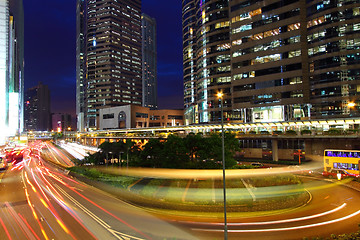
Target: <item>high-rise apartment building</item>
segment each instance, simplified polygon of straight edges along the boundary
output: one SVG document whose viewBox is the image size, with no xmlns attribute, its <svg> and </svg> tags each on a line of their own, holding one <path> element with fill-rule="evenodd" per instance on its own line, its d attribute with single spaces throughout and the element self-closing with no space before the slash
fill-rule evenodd
<svg viewBox="0 0 360 240">
<path fill-rule="evenodd" d="M 93 0 L 85 2 L 78 0 L 78 64 L 78 91 L 77 95 L 78 101 L 78 120 L 83 106 L 83 123 L 79 125 L 87 129 L 94 129 L 98 128 L 99 109 L 130 104 L 141 105 L 142 99 L 142 70 L 141 35 L 141 0 Z M 82 50 L 85 62 L 81 63 L 81 56 Z M 83 87 L 83 97 L 81 88 Z M 84 84 L 80 86 L 81 82 Z"/>
<path fill-rule="evenodd" d="M 24 113 L 25 131 L 52 131 L 51 120 L 50 92 L 47 86 L 40 83 L 38 85 L 32 88 L 26 90 L 25 95 L 25 109 Z"/>
<path fill-rule="evenodd" d="M 221 89 L 225 94 L 225 120 L 249 122 L 268 121 L 282 121 L 309 118 L 313 119 L 350 117 L 359 116 L 360 78 L 360 50 L 360 0 L 326 0 L 320 1 L 290 0 L 268 1 L 263 0 L 197 1 L 183 0 L 184 55 L 184 98 L 187 124 L 216 121 L 218 116 L 214 111 L 219 110 L 214 91 Z M 206 107 L 210 119 L 201 118 Z M 224 75 L 217 75 L 222 70 Z M 227 19 L 221 18 L 227 14 Z M 221 31 L 228 32 L 221 35 Z M 355 106 L 348 104 L 353 102 Z"/>
<path fill-rule="evenodd" d="M 143 91 L 142 100 L 142 106 L 151 108 L 152 109 L 157 109 L 158 106 L 157 101 L 157 51 L 156 24 L 156 20 L 145 14 L 142 14 L 142 82 Z"/>
<path fill-rule="evenodd" d="M 1 131 L 0 135 L 0 145 L 4 142 L 6 136 L 13 136 L 22 132 L 23 130 L 23 118 L 24 72 L 24 27 L 23 4 L 22 0 L 12 0 L 8 1 L 1 1 L 0 4 L 0 82 L 0 127 Z"/>
</svg>

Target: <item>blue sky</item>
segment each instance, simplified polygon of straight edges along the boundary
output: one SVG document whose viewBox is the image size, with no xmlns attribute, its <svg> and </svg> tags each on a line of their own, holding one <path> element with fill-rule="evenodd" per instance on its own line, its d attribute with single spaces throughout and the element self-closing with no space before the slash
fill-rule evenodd
<svg viewBox="0 0 360 240">
<path fill-rule="evenodd" d="M 51 92 L 52 106 L 52 112 L 63 112 L 75 114 L 76 76 L 76 0 L 24 0 L 25 28 L 25 89 L 35 86 L 40 82 L 49 86 Z M 181 6 L 181 1 L 151 0 L 142 0 L 142 11 L 157 20 L 158 46 L 158 94 L 159 108 L 183 108 L 182 59 Z"/>
</svg>

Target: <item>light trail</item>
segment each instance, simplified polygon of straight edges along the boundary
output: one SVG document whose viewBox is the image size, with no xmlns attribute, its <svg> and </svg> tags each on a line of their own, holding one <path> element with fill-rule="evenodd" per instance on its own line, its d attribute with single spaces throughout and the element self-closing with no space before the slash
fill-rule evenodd
<svg viewBox="0 0 360 240">
<path fill-rule="evenodd" d="M 255 229 L 235 230 L 228 230 L 228 232 L 237 233 L 248 233 L 267 232 L 286 231 L 303 229 L 308 228 L 322 226 L 330 224 L 335 223 L 352 218 L 360 213 L 360 210 L 357 211 L 344 217 L 328 221 L 317 223 L 299 226 L 290 227 L 282 228 L 262 229 Z M 222 232 L 225 230 L 219 229 L 199 229 L 193 228 L 191 229 L 197 231 L 216 232 Z"/>
<path fill-rule="evenodd" d="M 40 201 L 45 207 L 45 208 L 49 210 L 50 212 L 54 217 L 56 221 L 59 225 L 64 231 L 66 233 L 72 237 L 73 239 L 77 239 L 75 237 L 69 230 L 61 219 L 59 215 L 53 206 L 50 202 L 48 198 L 42 189 L 42 188 L 38 183 L 36 180 L 36 178 L 34 175 L 33 169 L 29 170 L 31 171 L 33 179 L 41 191 L 42 195 L 47 199 L 47 204 L 45 201 L 36 190 L 34 191 L 37 195 Z M 33 188 L 33 186 L 30 182 L 29 178 L 27 176 L 27 172 L 24 173 L 24 174 L 28 184 L 30 184 Z M 77 219 L 74 220 L 78 221 Z"/>
<path fill-rule="evenodd" d="M 325 212 L 312 215 L 304 217 L 289 219 L 280 220 L 272 221 L 258 222 L 238 223 L 227 223 L 228 226 L 242 226 L 261 225 L 269 225 L 274 224 L 287 223 L 301 221 L 312 219 L 328 215 L 329 214 L 334 213 L 344 208 L 344 207 L 348 204 L 344 203 L 342 205 L 336 208 Z M 206 225 L 218 226 L 222 226 L 225 224 L 223 223 L 212 223 L 202 222 L 199 224 Z M 187 221 L 180 221 L 178 222 L 189 223 L 195 223 L 195 222 Z M 196 222 L 196 223 L 200 223 L 198 222 Z"/>
<path fill-rule="evenodd" d="M 0 217 L 0 222 L 8 238 L 8 239 L 12 240 L 12 239 L 4 223 L 2 219 Z"/>
<path fill-rule="evenodd" d="M 31 227 L 24 217 L 19 213 L 18 214 L 19 216 L 27 226 L 36 238 L 37 240 L 41 240 L 40 239 L 35 232 Z"/>
<path fill-rule="evenodd" d="M 14 220 L 15 220 L 23 234 L 29 238 L 27 239 L 34 240 L 35 238 L 31 233 L 20 217 L 16 214 L 15 210 L 12 208 L 10 204 L 6 202 L 5 204 L 8 210 L 12 216 Z"/>
<path fill-rule="evenodd" d="M 125 225 L 137 232 L 143 236 L 148 239 L 152 239 L 151 237 L 139 230 L 133 226 L 115 215 L 103 208 L 99 205 L 94 202 L 80 193 L 74 189 L 70 187 L 62 181 L 58 181 L 60 182 L 69 189 L 74 192 L 82 198 L 98 208 L 99 209 L 116 219 L 120 222 L 121 222 Z M 53 178 L 57 180 L 59 179 Z"/>
<path fill-rule="evenodd" d="M 216 169 L 208 169 L 204 170 L 200 169 L 165 169 L 143 168 L 118 168 L 96 167 L 92 167 L 102 172 L 111 174 L 147 178 L 170 179 L 198 179 L 202 180 L 213 179 L 222 179 L 222 170 Z M 246 169 L 226 169 L 226 178 L 228 179 L 249 178 L 254 177 L 281 174 L 291 174 L 303 171 L 309 168 L 296 168 L 296 169 L 288 167 L 277 167 L 275 168 L 268 168 Z"/>
</svg>

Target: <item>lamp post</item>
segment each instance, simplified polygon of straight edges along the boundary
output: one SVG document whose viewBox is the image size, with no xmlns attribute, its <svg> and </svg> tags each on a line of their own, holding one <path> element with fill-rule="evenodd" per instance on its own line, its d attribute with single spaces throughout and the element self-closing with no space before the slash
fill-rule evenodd
<svg viewBox="0 0 360 240">
<path fill-rule="evenodd" d="M 223 110 L 223 93 L 218 91 L 217 96 L 219 98 L 221 106 L 221 122 L 222 140 L 222 156 L 223 174 L 223 190 L 224 208 L 224 239 L 226 240 L 228 239 L 227 222 L 226 203 L 226 191 L 225 172 L 225 155 L 224 136 L 224 129 Z"/>
<path fill-rule="evenodd" d="M 349 102 L 347 105 L 347 106 L 349 109 L 349 116 L 351 116 L 351 109 L 353 109 L 354 108 L 356 104 L 353 102 Z"/>
</svg>

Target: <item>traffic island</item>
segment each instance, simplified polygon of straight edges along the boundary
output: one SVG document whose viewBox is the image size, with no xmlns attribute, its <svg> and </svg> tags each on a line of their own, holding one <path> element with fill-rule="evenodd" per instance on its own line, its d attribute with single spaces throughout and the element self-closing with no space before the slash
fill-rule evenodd
<svg viewBox="0 0 360 240">
<path fill-rule="evenodd" d="M 190 179 L 162 179 L 133 177 L 109 174 L 99 171 L 98 169 L 85 167 L 72 167 L 69 174 L 90 185 L 105 191 L 125 201 L 146 209 L 152 211 L 166 213 L 174 215 L 193 216 L 195 212 L 199 215 L 207 215 L 215 216 L 223 212 L 223 208 L 222 181 L 211 179 L 206 180 Z M 302 206 L 308 202 L 310 198 L 309 194 L 303 187 L 299 178 L 290 174 L 285 174 L 280 176 L 268 176 L 253 178 L 246 178 L 232 179 L 226 182 L 227 192 L 227 211 L 230 213 L 239 213 L 281 211 L 296 208 Z"/>
</svg>

